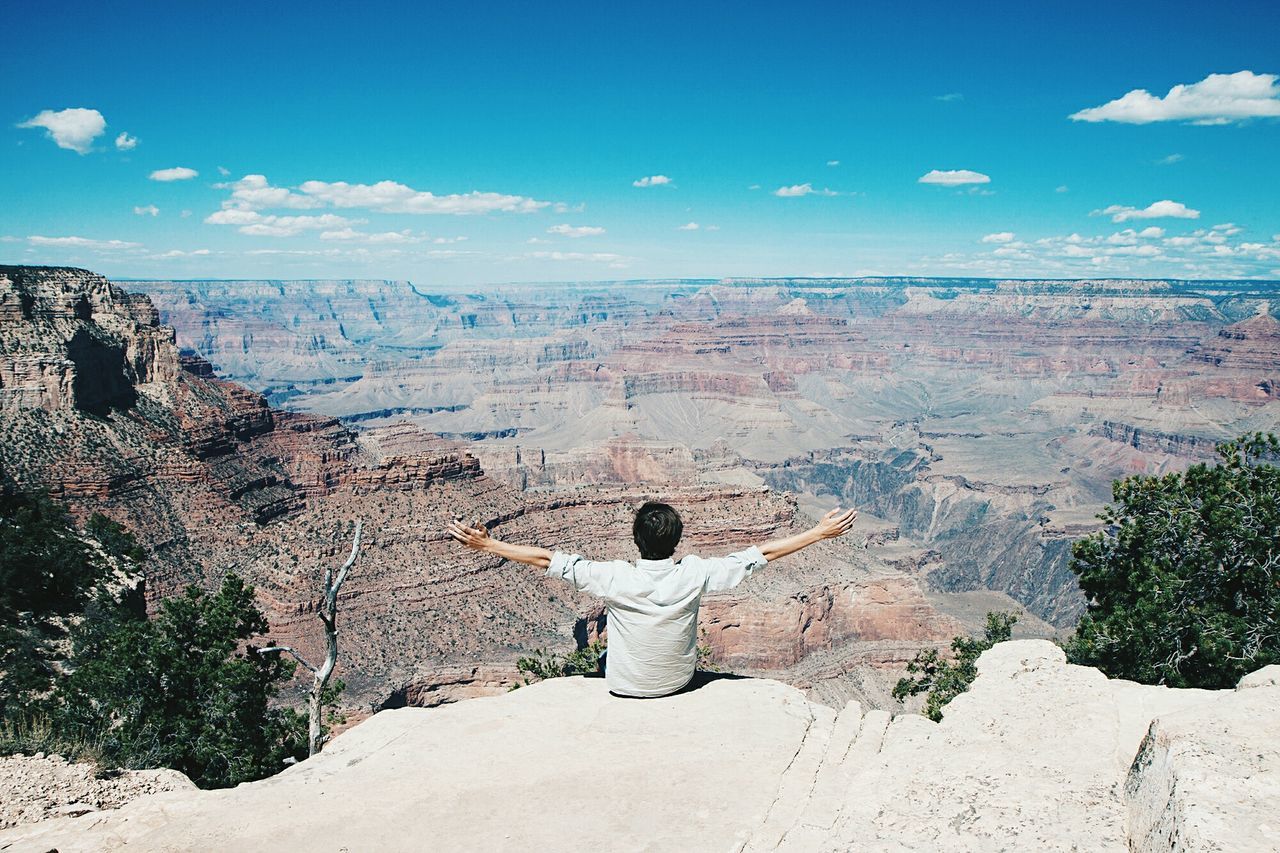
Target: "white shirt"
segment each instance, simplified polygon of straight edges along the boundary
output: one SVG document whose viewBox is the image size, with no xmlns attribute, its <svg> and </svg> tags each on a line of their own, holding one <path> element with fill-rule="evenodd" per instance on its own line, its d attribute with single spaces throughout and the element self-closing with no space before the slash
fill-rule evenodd
<svg viewBox="0 0 1280 853">
<path fill-rule="evenodd" d="M 578 590 L 604 598 L 607 608 L 608 650 L 605 681 L 612 692 L 626 696 L 647 697 L 663 696 L 678 691 L 688 684 L 695 672 L 698 610 L 702 593 L 731 589 L 767 563 L 757 546 L 722 558 L 706 559 L 690 555 L 676 563 L 673 559 L 595 562 L 574 554 L 555 552 L 546 575 L 570 581 Z"/>
</svg>

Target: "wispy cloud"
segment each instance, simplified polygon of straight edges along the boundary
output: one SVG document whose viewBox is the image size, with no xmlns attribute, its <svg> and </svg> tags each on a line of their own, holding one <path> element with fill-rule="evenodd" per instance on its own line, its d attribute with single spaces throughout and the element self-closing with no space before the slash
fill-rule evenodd
<svg viewBox="0 0 1280 853">
<path fill-rule="evenodd" d="M 115 240 L 100 240 L 75 236 L 53 237 L 34 235 L 26 238 L 32 246 L 87 249 L 94 250 L 124 250 L 140 248 L 140 243 Z"/>
<path fill-rule="evenodd" d="M 558 224 L 548 228 L 547 233 L 560 235 L 576 239 L 591 236 L 597 236 L 606 233 L 605 227 L 591 226 L 573 226 L 566 224 Z"/>
<path fill-rule="evenodd" d="M 1280 88 L 1276 74 L 1258 74 L 1245 70 L 1230 74 L 1211 74 L 1197 83 L 1174 85 L 1164 97 L 1157 97 L 1145 89 L 1135 89 L 1118 98 L 1100 106 L 1081 110 L 1069 116 L 1074 121 L 1097 122 L 1109 121 L 1136 124 L 1144 124 L 1163 121 L 1185 121 L 1202 125 L 1222 125 L 1250 118 L 1280 116 Z"/>
<path fill-rule="evenodd" d="M 134 206 L 133 211 L 135 215 L 148 215 L 154 217 L 159 216 L 159 208 L 153 204 L 150 204 L 145 206 Z"/>
<path fill-rule="evenodd" d="M 1180 162 L 1185 158 L 1181 153 L 1172 153 L 1156 161 L 1156 165 L 1171 165 Z"/>
<path fill-rule="evenodd" d="M 642 177 L 633 181 L 632 184 L 635 187 L 647 187 L 667 185 L 672 185 L 672 179 L 665 175 L 660 174 L 656 175 Z"/>
<path fill-rule="evenodd" d="M 934 96 L 935 100 L 943 102 L 958 102 L 963 100 L 964 98 L 963 94 L 958 92 L 953 92 L 940 95 Z"/>
<path fill-rule="evenodd" d="M 164 169 L 156 170 L 150 173 L 149 178 L 152 180 L 162 182 L 170 182 L 193 179 L 199 175 L 197 170 L 186 167 L 174 167 Z"/>
<path fill-rule="evenodd" d="M 134 149 L 138 143 L 138 138 L 130 135 L 126 132 L 121 132 L 115 139 L 114 143 L 116 148 L 122 151 L 126 151 Z"/>
<path fill-rule="evenodd" d="M 1110 216 L 1113 222 L 1119 223 L 1135 219 L 1170 218 L 1197 219 L 1201 211 L 1189 208 L 1182 203 L 1166 199 L 1154 202 L 1146 207 L 1141 209 L 1129 206 L 1119 205 L 1111 205 L 1103 209 L 1092 211 L 1090 215 Z"/>
<path fill-rule="evenodd" d="M 92 149 L 93 141 L 105 131 L 106 120 L 97 109 L 71 108 L 57 111 L 44 110 L 32 118 L 18 124 L 17 128 L 43 128 L 58 147 L 75 151 L 81 155 L 86 154 Z"/>
<path fill-rule="evenodd" d="M 841 164 L 841 160 L 828 160 L 825 164 L 829 167 L 837 167 Z"/>
<path fill-rule="evenodd" d="M 988 234 L 982 237 L 981 242 L 989 244 L 1001 244 L 1013 242 L 1015 236 L 1014 232 L 997 232 Z"/>
<path fill-rule="evenodd" d="M 422 242 L 430 239 L 425 235 L 416 235 L 409 229 L 398 231 L 377 232 L 375 233 L 363 232 L 347 227 L 338 230 L 326 231 L 320 234 L 320 239 L 328 241 L 351 241 L 364 242 L 372 244 L 405 244 Z"/>
<path fill-rule="evenodd" d="M 919 183 L 946 186 L 955 186 L 973 184 L 985 184 L 990 183 L 991 179 L 988 175 L 970 170 L 941 170 L 933 169 L 917 179 Z"/>
<path fill-rule="evenodd" d="M 630 259 L 620 254 L 600 252 L 587 253 L 577 252 L 549 251 L 535 251 L 526 253 L 526 257 L 539 260 L 605 263 L 614 268 L 624 266 Z"/>
<path fill-rule="evenodd" d="M 691 221 L 678 227 L 677 230 L 686 231 L 695 231 L 700 230 L 701 226 L 696 221 Z"/>
<path fill-rule="evenodd" d="M 837 196 L 838 192 L 826 188 L 820 189 L 815 189 L 810 182 L 788 186 L 779 187 L 773 194 L 779 197 L 801 197 L 810 195 Z"/>
<path fill-rule="evenodd" d="M 551 203 L 513 194 L 474 191 L 467 193 L 438 195 L 389 180 L 371 184 L 354 184 L 342 182 L 305 181 L 294 190 L 271 185 L 265 176 L 251 173 L 236 181 L 218 185 L 219 188 L 232 190 L 231 197 L 222 204 L 226 210 L 313 209 L 329 206 L 340 209 L 361 208 L 384 213 L 461 215 L 476 215 L 500 212 L 529 213 L 549 207 Z"/>
<path fill-rule="evenodd" d="M 208 224 L 237 226 L 239 233 L 252 236 L 269 236 L 286 237 L 295 236 L 309 230 L 326 231 L 339 231 L 352 225 L 359 224 L 363 220 L 352 220 L 333 214 L 326 214 L 315 216 L 302 215 L 292 216 L 264 215 L 256 211 L 233 209 L 224 209 L 211 214 L 203 221 Z"/>
</svg>

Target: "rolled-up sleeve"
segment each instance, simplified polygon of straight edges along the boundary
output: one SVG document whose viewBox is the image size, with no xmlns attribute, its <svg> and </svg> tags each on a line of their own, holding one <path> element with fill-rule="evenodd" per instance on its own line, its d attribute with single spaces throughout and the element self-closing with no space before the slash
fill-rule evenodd
<svg viewBox="0 0 1280 853">
<path fill-rule="evenodd" d="M 611 574 L 608 563 L 600 563 L 585 559 L 579 555 L 556 551 L 546 572 L 546 576 L 566 580 L 578 590 L 599 596 L 605 596 L 608 591 L 608 585 Z"/>
<path fill-rule="evenodd" d="M 758 547 L 753 546 L 745 550 L 720 558 L 704 559 L 707 577 L 704 588 L 708 592 L 728 590 L 738 585 L 755 571 L 767 565 L 767 561 Z"/>
</svg>

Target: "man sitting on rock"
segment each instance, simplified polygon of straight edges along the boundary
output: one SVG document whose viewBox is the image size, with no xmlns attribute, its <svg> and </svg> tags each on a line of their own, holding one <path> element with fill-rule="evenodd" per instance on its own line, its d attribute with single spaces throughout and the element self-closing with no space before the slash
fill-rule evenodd
<svg viewBox="0 0 1280 853">
<path fill-rule="evenodd" d="M 594 562 L 574 554 L 503 542 L 490 536 L 478 519 L 469 527 L 459 520 L 448 524 L 448 535 L 470 548 L 546 570 L 547 576 L 565 579 L 579 590 L 601 597 L 606 602 L 609 639 L 606 672 L 607 685 L 613 694 L 629 697 L 660 697 L 677 692 L 688 686 L 695 672 L 698 610 L 702 594 L 731 589 L 766 564 L 820 541 L 844 535 L 857 517 L 857 510 L 831 510 L 817 525 L 804 532 L 755 546 L 725 557 L 708 559 L 689 555 L 676 562 L 672 558 L 684 528 L 678 512 L 664 503 L 648 502 L 637 511 L 633 525 L 633 537 L 641 556 L 635 564 L 623 561 Z"/>
</svg>

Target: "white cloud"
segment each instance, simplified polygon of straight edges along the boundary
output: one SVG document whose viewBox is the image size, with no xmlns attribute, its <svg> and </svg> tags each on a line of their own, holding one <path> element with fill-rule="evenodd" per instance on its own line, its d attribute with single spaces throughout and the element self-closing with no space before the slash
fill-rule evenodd
<svg viewBox="0 0 1280 853">
<path fill-rule="evenodd" d="M 838 160 L 828 160 L 825 164 L 829 167 L 838 167 L 842 161 Z"/>
<path fill-rule="evenodd" d="M 45 110 L 16 126 L 20 128 L 43 128 L 58 147 L 75 151 L 82 155 L 90 152 L 93 141 L 104 132 L 106 125 L 105 117 L 96 109 L 73 108 L 57 111 Z"/>
<path fill-rule="evenodd" d="M 439 196 L 427 191 L 417 191 L 403 184 L 387 180 L 370 185 L 341 182 L 328 183 L 312 180 L 303 183 L 297 188 L 304 194 L 336 208 L 363 208 L 390 213 L 467 215 L 500 212 L 528 213 L 547 207 L 550 203 L 516 195 L 477 191 Z"/>
<path fill-rule="evenodd" d="M 683 225 L 678 226 L 678 230 L 687 231 L 698 231 L 701 227 L 698 222 L 691 221 Z"/>
<path fill-rule="evenodd" d="M 706 225 L 703 230 L 710 231 L 720 231 L 720 225 Z"/>
<path fill-rule="evenodd" d="M 620 262 L 627 260 L 624 256 L 612 253 L 591 253 L 548 251 L 537 251 L 528 253 L 527 257 L 543 260 L 570 261 Z"/>
<path fill-rule="evenodd" d="M 819 190 L 814 188 L 809 182 L 801 184 L 781 187 L 774 191 L 774 196 L 785 197 L 801 197 L 809 195 L 836 196 L 840 194 L 838 192 L 825 188 Z"/>
<path fill-rule="evenodd" d="M 363 208 L 387 213 L 467 215 L 500 212 L 530 213 L 547 207 L 552 203 L 516 195 L 474 191 L 461 194 L 437 195 L 388 180 L 372 184 L 352 184 L 345 182 L 306 181 L 297 187 L 297 192 L 287 188 L 272 186 L 264 175 L 250 174 L 237 181 L 218 185 L 222 189 L 232 189 L 232 196 L 222 204 L 224 209 L 259 210 L 271 208 L 314 209 L 329 206 L 342 209 Z"/>
<path fill-rule="evenodd" d="M 208 224 L 237 226 L 240 233 L 252 236 L 278 236 L 282 237 L 295 236 L 305 231 L 312 230 L 338 232 L 360 222 L 332 214 L 325 214 L 317 216 L 290 216 L 264 215 L 255 211 L 236 209 L 223 209 L 210 215 L 203 221 Z"/>
<path fill-rule="evenodd" d="M 558 224 L 547 229 L 547 233 L 560 235 L 575 239 L 590 236 L 597 236 L 606 233 L 605 227 L 591 226 L 571 226 L 567 224 Z"/>
<path fill-rule="evenodd" d="M 747 190 L 759 190 L 762 188 L 760 184 L 753 184 L 748 186 Z"/>
<path fill-rule="evenodd" d="M 193 179 L 199 174 L 196 170 L 186 167 L 174 167 L 165 169 L 156 170 L 150 173 L 149 178 L 152 180 L 162 182 L 170 182 Z"/>
<path fill-rule="evenodd" d="M 424 235 L 416 237 L 410 229 L 373 233 L 358 231 L 349 227 L 336 230 L 326 231 L 320 234 L 320 240 L 343 241 L 354 241 L 367 242 L 373 244 L 403 244 L 420 242 L 428 238 Z"/>
<path fill-rule="evenodd" d="M 935 100 L 946 102 L 955 102 L 962 101 L 964 97 L 962 93 L 957 92 L 953 92 L 935 96 Z"/>
<path fill-rule="evenodd" d="M 1184 157 L 1181 153 L 1172 153 L 1156 161 L 1156 165 L 1171 165 L 1183 161 Z"/>
<path fill-rule="evenodd" d="M 1145 239 L 1157 239 L 1163 237 L 1165 233 L 1164 229 L 1156 226 L 1149 226 L 1138 232 L 1138 237 Z"/>
<path fill-rule="evenodd" d="M 139 215 L 149 215 L 153 217 L 157 217 L 160 211 L 154 204 L 143 206 L 134 206 L 133 209 L 134 214 Z"/>
<path fill-rule="evenodd" d="M 1071 115 L 1071 120 L 1091 122 L 1111 121 L 1136 124 L 1143 124 L 1162 121 L 1185 121 L 1205 125 L 1227 124 L 1248 118 L 1280 116 L 1280 87 L 1275 74 L 1258 74 L 1245 70 L 1231 74 L 1211 74 L 1198 83 L 1174 85 L 1164 97 L 1158 97 L 1143 89 L 1134 89 L 1119 98 L 1100 106 L 1082 110 Z"/>
<path fill-rule="evenodd" d="M 98 240 L 76 236 L 56 237 L 50 237 L 36 235 L 26 238 L 31 245 L 46 247 L 77 248 L 99 250 L 122 250 L 139 248 L 141 244 L 117 240 Z"/>
<path fill-rule="evenodd" d="M 304 209 L 314 209 L 323 205 L 322 201 L 295 193 L 285 188 L 271 186 L 265 176 L 257 174 L 249 174 L 237 181 L 215 185 L 219 188 L 232 190 L 231 198 L 222 204 L 225 209 L 256 210 L 271 208 Z"/>
<path fill-rule="evenodd" d="M 668 185 L 672 184 L 672 179 L 667 176 L 659 174 L 640 178 L 632 182 L 633 187 L 646 187 Z"/>
<path fill-rule="evenodd" d="M 1014 232 L 997 232 L 985 235 L 981 239 L 981 243 L 996 244 L 1001 244 L 1013 242 L 1015 236 Z"/>
<path fill-rule="evenodd" d="M 190 251 L 186 251 L 174 249 L 161 253 L 153 254 L 145 257 L 152 259 L 170 259 L 183 257 L 200 256 L 206 256 L 211 254 L 210 249 L 199 249 Z"/>
<path fill-rule="evenodd" d="M 549 244 L 553 242 L 548 240 L 536 237 L 530 237 L 526 242 L 532 245 Z"/>
<path fill-rule="evenodd" d="M 121 132 L 115 139 L 114 145 L 118 150 L 125 151 L 134 149 L 138 143 L 137 137 L 131 136 L 126 132 Z"/>
<path fill-rule="evenodd" d="M 223 166 L 217 166 L 217 170 L 220 175 L 224 177 L 228 176 L 231 174 L 230 170 Z"/>
<path fill-rule="evenodd" d="M 1113 222 L 1119 223 L 1135 219 L 1168 218 L 1176 218 L 1195 219 L 1200 217 L 1200 211 L 1188 208 L 1182 203 L 1169 200 L 1163 200 L 1152 203 L 1145 208 L 1139 209 L 1129 206 L 1111 205 L 1101 210 L 1092 211 L 1091 215 L 1110 215 Z"/>
<path fill-rule="evenodd" d="M 985 184 L 990 183 L 991 179 L 988 175 L 970 170 L 935 170 L 930 171 L 918 179 L 918 183 L 948 186 L 954 186 L 970 184 Z"/>
<path fill-rule="evenodd" d="M 1069 187 L 1066 185 L 1060 185 L 1054 189 L 1056 193 L 1065 193 L 1069 192 Z"/>
</svg>

